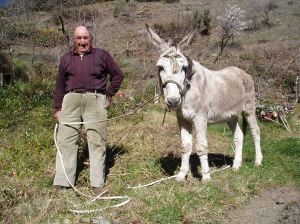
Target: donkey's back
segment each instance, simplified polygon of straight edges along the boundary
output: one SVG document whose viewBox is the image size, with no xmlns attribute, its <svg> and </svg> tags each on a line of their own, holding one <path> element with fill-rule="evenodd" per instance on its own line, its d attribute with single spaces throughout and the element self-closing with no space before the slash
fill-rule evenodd
<svg viewBox="0 0 300 224">
<path fill-rule="evenodd" d="M 232 66 L 218 71 L 212 71 L 202 67 L 200 77 L 201 75 L 205 79 L 203 84 L 207 86 L 200 86 L 196 89 L 203 93 L 199 93 L 207 100 L 202 100 L 198 103 L 207 110 L 208 118 L 208 122 L 211 123 L 220 122 L 230 120 L 233 116 L 237 116 L 239 113 L 244 112 L 247 114 L 255 112 L 255 94 L 254 83 L 252 77 L 248 74 L 242 70 L 236 67 Z M 202 105 L 206 103 L 208 105 Z"/>
</svg>

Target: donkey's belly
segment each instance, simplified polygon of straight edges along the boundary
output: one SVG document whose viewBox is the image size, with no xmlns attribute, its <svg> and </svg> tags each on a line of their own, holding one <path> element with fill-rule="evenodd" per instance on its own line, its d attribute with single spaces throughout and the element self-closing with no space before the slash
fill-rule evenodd
<svg viewBox="0 0 300 224">
<path fill-rule="evenodd" d="M 239 114 L 235 111 L 225 111 L 227 112 L 219 113 L 214 113 L 212 112 L 208 113 L 208 123 L 219 123 L 226 122 L 230 120 L 234 117 L 238 115 Z"/>
</svg>

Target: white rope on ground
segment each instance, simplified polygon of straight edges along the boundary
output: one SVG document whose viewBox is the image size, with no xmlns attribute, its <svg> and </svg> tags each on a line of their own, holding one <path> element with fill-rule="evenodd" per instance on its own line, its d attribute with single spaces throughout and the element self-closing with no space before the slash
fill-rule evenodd
<svg viewBox="0 0 300 224">
<path fill-rule="evenodd" d="M 160 179 L 150 183 L 143 185 L 140 184 L 136 186 L 131 187 L 129 186 L 126 188 L 131 189 L 135 189 L 147 187 L 163 181 L 169 179 L 171 179 L 177 176 L 175 175 L 172 176 Z"/>
<path fill-rule="evenodd" d="M 127 204 L 132 200 L 130 198 L 125 201 L 111 206 L 103 208 L 94 209 L 88 210 L 84 210 L 70 209 L 69 211 L 76 214 L 88 214 L 101 211 L 105 210 L 109 208 L 115 208 L 123 206 Z"/>
<path fill-rule="evenodd" d="M 222 171 L 228 168 L 230 168 L 230 165 L 227 165 L 227 166 L 220 169 L 210 171 L 210 173 L 212 173 Z"/>
<path fill-rule="evenodd" d="M 136 186 L 131 187 L 131 186 L 126 187 L 129 189 L 137 189 L 147 187 L 158 183 L 169 179 L 175 178 L 178 175 L 174 175 L 169 177 L 168 177 L 157 180 L 147 184 L 142 185 L 140 184 Z M 228 168 L 230 168 L 230 165 L 226 165 L 228 166 L 224 167 L 221 169 L 213 170 L 209 172 L 212 173 L 222 171 Z"/>
</svg>

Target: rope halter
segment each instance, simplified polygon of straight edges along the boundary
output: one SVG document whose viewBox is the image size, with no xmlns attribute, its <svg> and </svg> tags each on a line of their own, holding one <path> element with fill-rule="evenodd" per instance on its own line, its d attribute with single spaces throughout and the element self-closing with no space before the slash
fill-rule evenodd
<svg viewBox="0 0 300 224">
<path fill-rule="evenodd" d="M 173 73 L 178 73 L 180 69 L 180 66 L 177 60 L 177 58 L 181 58 L 184 57 L 180 52 L 179 54 L 175 46 L 172 47 L 168 49 L 164 52 L 162 54 L 160 57 L 160 58 L 164 57 L 165 58 L 169 58 L 171 63 Z M 183 83 L 183 87 L 177 82 L 173 80 L 167 80 L 163 83 L 161 82 L 161 78 L 160 80 L 160 84 L 161 92 L 166 87 L 168 83 L 172 83 L 176 85 L 178 87 L 181 97 L 183 97 L 189 87 L 189 83 L 187 77 L 187 73 L 185 69 L 183 69 L 185 73 L 185 77 Z M 158 72 L 159 74 L 160 72 L 160 68 Z"/>
</svg>

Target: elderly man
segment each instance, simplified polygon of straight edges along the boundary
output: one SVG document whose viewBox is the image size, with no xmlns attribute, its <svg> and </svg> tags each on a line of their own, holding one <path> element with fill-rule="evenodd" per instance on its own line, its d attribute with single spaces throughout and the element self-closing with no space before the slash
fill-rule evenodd
<svg viewBox="0 0 300 224">
<path fill-rule="evenodd" d="M 58 122 L 88 122 L 84 124 L 87 134 L 90 162 L 90 180 L 95 193 L 101 192 L 104 185 L 105 171 L 106 142 L 107 122 L 92 122 L 107 119 L 107 108 L 111 105 L 112 97 L 118 90 L 124 77 L 123 73 L 110 54 L 102 49 L 92 47 L 92 37 L 86 26 L 79 26 L 75 29 L 74 36 L 74 45 L 73 49 L 62 57 L 59 67 L 54 97 L 55 105 L 55 117 Z M 60 124 L 57 138 L 59 147 L 62 153 L 63 163 L 67 174 L 72 184 L 74 184 L 76 171 L 77 159 L 78 143 L 80 125 L 71 124 L 67 125 Z M 59 156 L 57 153 L 56 162 L 56 173 L 54 181 L 54 185 L 59 189 L 70 186 L 64 174 Z M 108 73 L 110 76 L 110 83 L 107 87 Z"/>
</svg>

